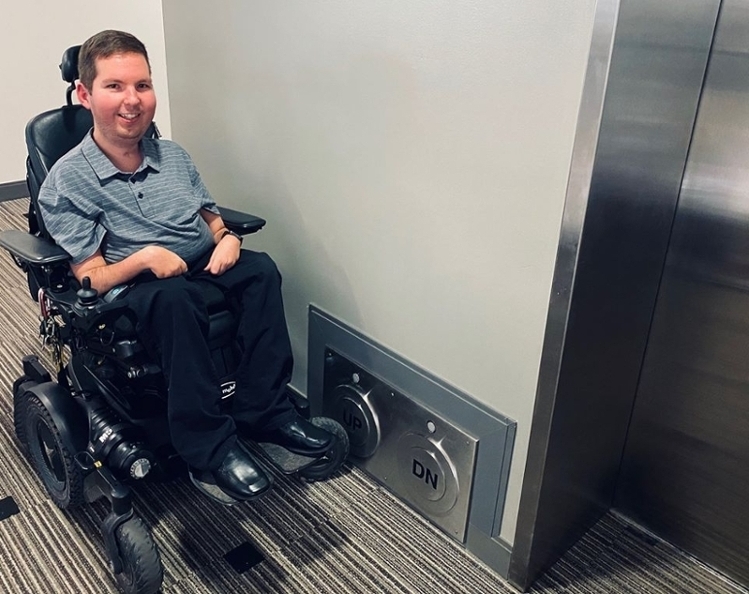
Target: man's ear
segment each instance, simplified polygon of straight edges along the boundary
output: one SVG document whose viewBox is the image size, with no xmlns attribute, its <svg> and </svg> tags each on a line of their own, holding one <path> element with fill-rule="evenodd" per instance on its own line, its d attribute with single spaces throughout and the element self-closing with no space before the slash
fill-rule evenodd
<svg viewBox="0 0 749 594">
<path fill-rule="evenodd" d="M 82 83 L 79 80 L 76 85 L 76 94 L 79 101 L 81 105 L 90 110 L 91 109 L 89 97 L 90 93 Z"/>
</svg>

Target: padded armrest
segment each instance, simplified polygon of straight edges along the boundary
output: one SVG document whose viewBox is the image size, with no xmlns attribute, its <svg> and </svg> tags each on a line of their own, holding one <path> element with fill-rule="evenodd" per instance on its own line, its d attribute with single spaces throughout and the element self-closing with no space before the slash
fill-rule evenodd
<svg viewBox="0 0 749 594">
<path fill-rule="evenodd" d="M 7 230 L 0 233 L 0 246 L 4 248 L 19 259 L 33 265 L 41 266 L 69 260 L 70 256 L 61 248 L 55 244 L 47 240 L 19 230 Z"/>
<path fill-rule="evenodd" d="M 244 235 L 256 232 L 260 230 L 266 223 L 265 219 L 224 207 L 218 207 L 222 218 L 227 228 L 236 233 Z"/>
</svg>

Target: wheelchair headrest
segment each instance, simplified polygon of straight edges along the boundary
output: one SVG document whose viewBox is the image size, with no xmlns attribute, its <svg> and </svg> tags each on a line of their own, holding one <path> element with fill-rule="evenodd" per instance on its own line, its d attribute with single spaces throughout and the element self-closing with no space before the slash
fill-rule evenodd
<svg viewBox="0 0 749 594">
<path fill-rule="evenodd" d="M 77 45 L 69 48 L 63 53 L 62 60 L 60 66 L 61 74 L 64 81 L 73 84 L 78 78 L 78 58 L 81 45 Z"/>
</svg>

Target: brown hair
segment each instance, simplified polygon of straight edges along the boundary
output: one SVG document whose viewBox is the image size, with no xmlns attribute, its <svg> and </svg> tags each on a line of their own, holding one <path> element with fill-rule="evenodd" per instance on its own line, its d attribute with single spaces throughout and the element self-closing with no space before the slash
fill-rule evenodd
<svg viewBox="0 0 749 594">
<path fill-rule="evenodd" d="M 144 56 L 150 70 L 150 63 L 145 45 L 133 35 L 125 32 L 114 30 L 106 30 L 98 33 L 86 40 L 81 47 L 78 58 L 78 69 L 80 81 L 87 89 L 91 90 L 96 74 L 96 60 L 100 58 L 106 58 L 116 54 L 136 53 Z"/>
</svg>

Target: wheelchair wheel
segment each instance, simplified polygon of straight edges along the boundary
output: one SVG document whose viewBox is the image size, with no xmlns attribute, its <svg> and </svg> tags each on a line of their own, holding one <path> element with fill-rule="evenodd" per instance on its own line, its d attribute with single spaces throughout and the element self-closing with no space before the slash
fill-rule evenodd
<svg viewBox="0 0 749 594">
<path fill-rule="evenodd" d="M 47 409 L 36 395 L 26 392 L 19 402 L 20 428 L 27 447 L 30 460 L 52 500 L 60 509 L 71 509 L 84 503 L 83 484 L 83 472 L 73 458 L 73 454 L 63 444 L 59 431 Z"/>
<path fill-rule="evenodd" d="M 123 565 L 123 571 L 114 575 L 117 585 L 124 594 L 153 594 L 159 591 L 163 578 L 163 569 L 158 549 L 150 533 L 140 518 L 133 516 L 116 529 L 115 536 Z"/>
<path fill-rule="evenodd" d="M 349 438 L 347 433 L 341 424 L 331 418 L 325 417 L 314 417 L 309 421 L 318 427 L 327 431 L 333 435 L 335 439 L 335 444 L 331 450 L 325 454 L 322 458 L 306 468 L 298 472 L 303 479 L 312 482 L 327 479 L 340 469 L 348 456 L 349 450 Z"/>
<path fill-rule="evenodd" d="M 13 384 L 13 410 L 14 430 L 21 450 L 24 455 L 28 455 L 28 445 L 24 425 L 25 413 L 24 409 L 25 403 L 24 397 L 24 392 L 19 391 L 20 386 L 31 379 L 25 375 L 16 379 Z"/>
</svg>

